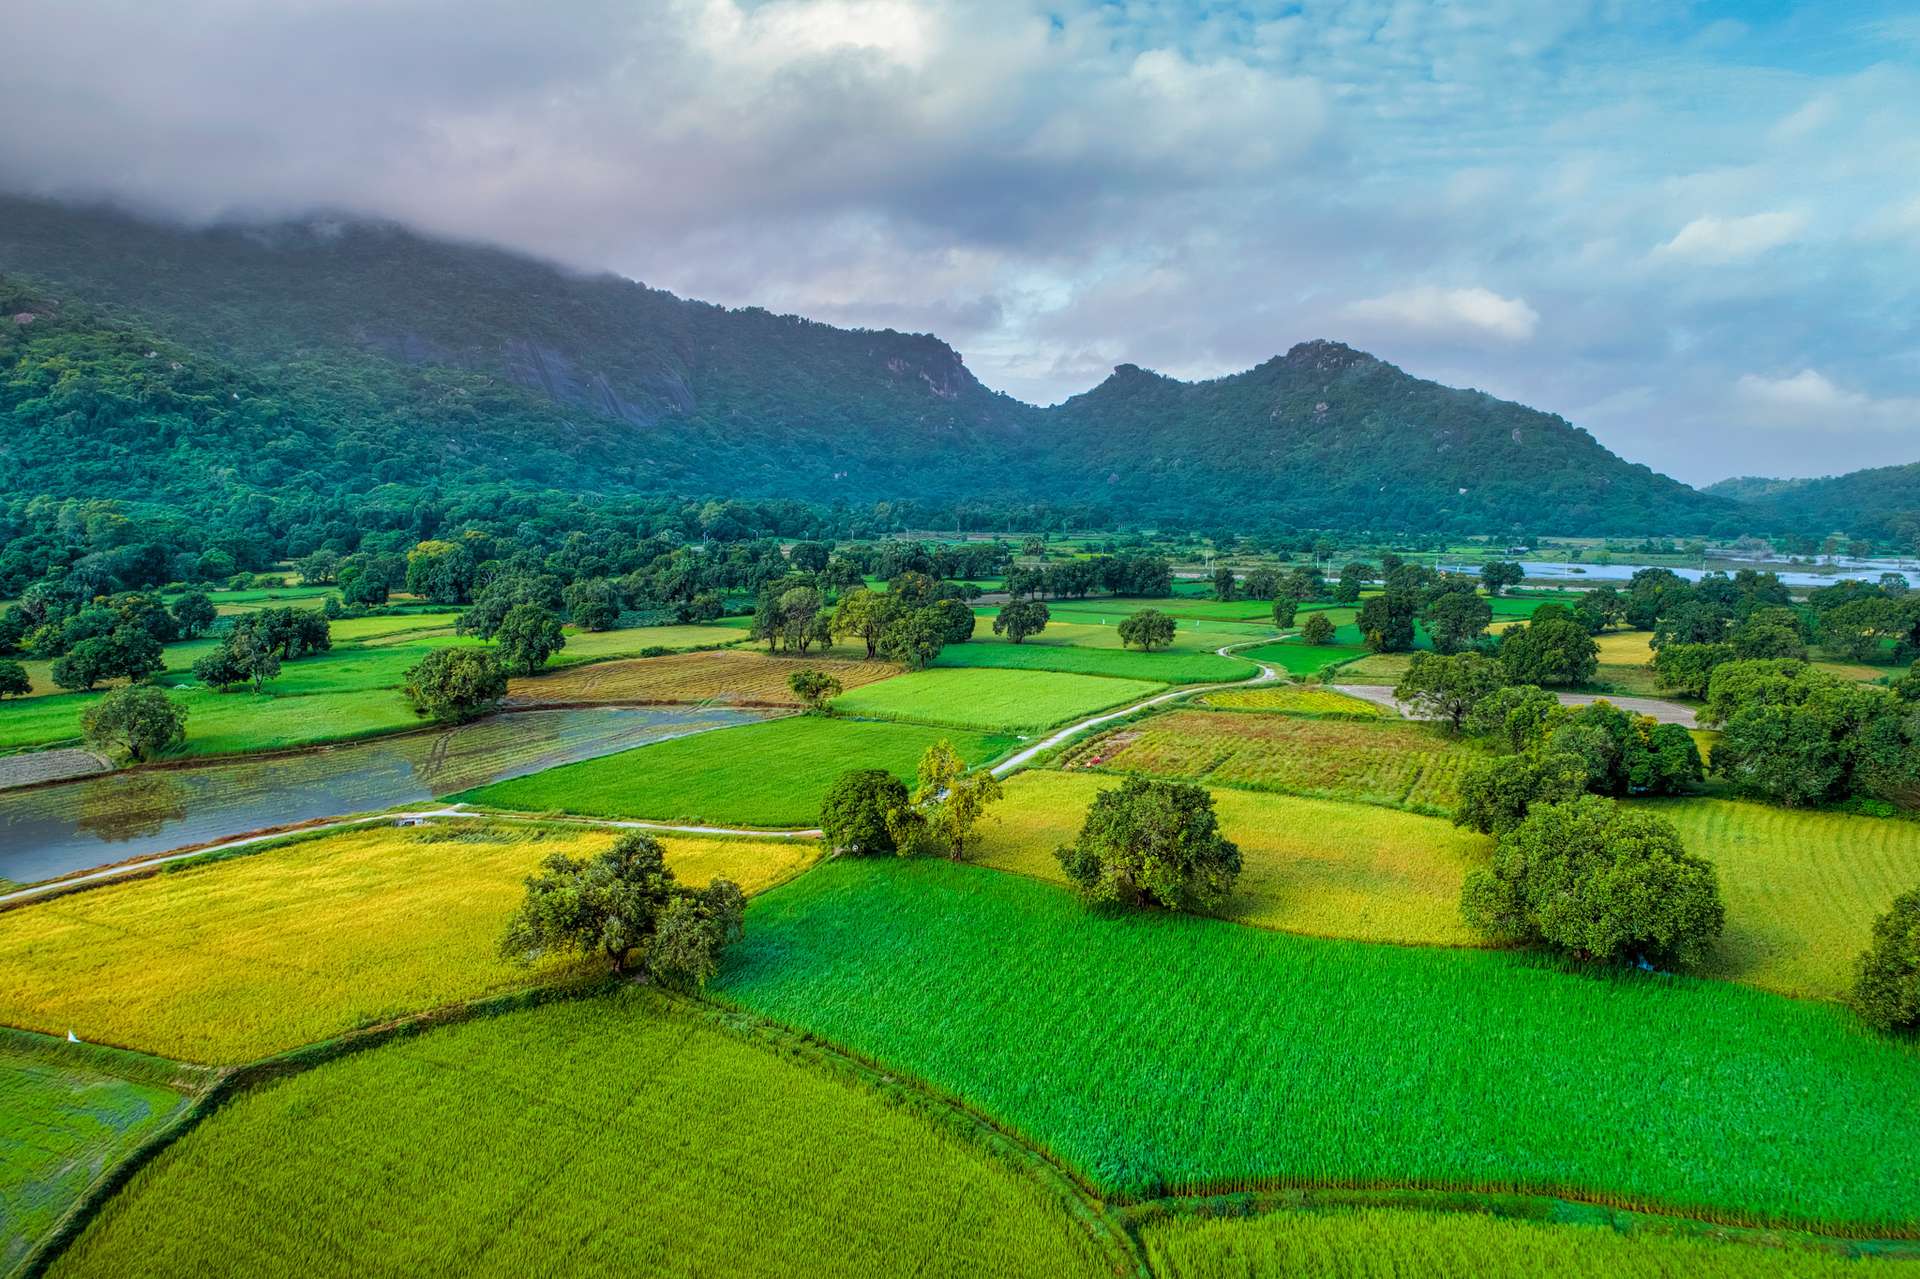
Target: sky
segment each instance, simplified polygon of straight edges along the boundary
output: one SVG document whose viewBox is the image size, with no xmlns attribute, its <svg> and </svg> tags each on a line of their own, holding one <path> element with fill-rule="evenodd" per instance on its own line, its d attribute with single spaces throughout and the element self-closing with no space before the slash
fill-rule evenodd
<svg viewBox="0 0 1920 1279">
<path fill-rule="evenodd" d="M 1910 3 L 1688 3 L 1683 0 L 1374 0 L 1281 4 L 1111 0 L 522 0 L 8 0 L 6 72 L 0 88 L 0 190 L 119 201 L 192 221 L 357 212 L 622 274 L 690 297 L 941 335 L 988 386 L 1043 404 L 1087 390 L 1123 361 L 1191 380 L 1237 372 L 1312 337 L 1343 340 L 1421 375 L 1557 411 L 1623 455 L 1697 484 L 1743 474 L 1814 475 L 1920 459 L 1920 5 Z"/>
</svg>

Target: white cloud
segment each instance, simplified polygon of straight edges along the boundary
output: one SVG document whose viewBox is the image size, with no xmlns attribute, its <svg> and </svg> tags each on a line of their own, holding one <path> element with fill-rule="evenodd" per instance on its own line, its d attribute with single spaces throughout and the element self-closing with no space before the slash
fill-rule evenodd
<svg viewBox="0 0 1920 1279">
<path fill-rule="evenodd" d="M 1688 223 L 1670 240 L 1658 247 L 1659 254 L 1705 262 L 1730 262 L 1755 256 L 1793 241 L 1804 231 L 1808 223 L 1806 215 L 1796 212 L 1775 211 L 1728 218 L 1711 215 L 1701 216 Z"/>
<path fill-rule="evenodd" d="M 1533 337 L 1541 317 L 1524 299 L 1504 297 L 1482 287 L 1446 289 L 1424 285 L 1350 303 L 1342 312 L 1346 318 L 1366 324 L 1378 324 L 1387 330 L 1440 338 L 1455 337 L 1494 338 L 1506 342 L 1525 342 Z"/>
<path fill-rule="evenodd" d="M 1840 386 L 1816 369 L 1807 368 L 1789 376 L 1774 378 L 1749 373 L 1739 377 L 1734 391 L 1754 424 L 1777 428 L 1815 428 L 1832 432 L 1868 428 L 1878 430 L 1912 430 L 1920 435 L 1920 398 L 1898 397 L 1878 398 Z"/>
</svg>

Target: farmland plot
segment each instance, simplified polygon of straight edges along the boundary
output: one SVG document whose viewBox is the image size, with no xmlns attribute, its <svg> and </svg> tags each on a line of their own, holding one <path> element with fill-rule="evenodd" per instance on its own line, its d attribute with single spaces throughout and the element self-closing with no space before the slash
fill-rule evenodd
<svg viewBox="0 0 1920 1279">
<path fill-rule="evenodd" d="M 744 1275 L 1098 1276 L 1112 1273 L 1112 1247 L 1079 1201 L 961 1121 L 901 1103 L 852 1076 L 724 1031 L 712 1020 L 631 988 L 605 997 L 542 1006 L 449 1027 L 350 1056 L 236 1098 L 142 1169 L 55 1266 L 59 1276 L 233 1275 L 256 1279 L 329 1273 L 384 1276 L 577 1274 Z"/>
<path fill-rule="evenodd" d="M 1260 687 L 1209 693 L 1196 697 L 1193 704 L 1221 710 L 1276 712 L 1317 717 L 1346 718 L 1373 720 L 1390 717 L 1393 713 L 1378 704 L 1323 688 L 1288 684 L 1275 684 Z"/>
<path fill-rule="evenodd" d="M 1072 719 L 1136 701 L 1166 691 L 1162 685 L 1143 681 L 1040 671 L 975 668 L 933 668 L 847 692 L 832 703 L 836 714 L 1010 732 L 1035 732 Z"/>
<path fill-rule="evenodd" d="M 975 641 L 947 647 L 933 665 L 937 667 L 973 667 L 1049 671 L 1155 681 L 1170 684 L 1238 681 L 1252 677 L 1258 669 L 1248 662 L 1211 653 L 1160 651 L 1151 653 L 1069 645 Z"/>
<path fill-rule="evenodd" d="M 802 704 L 788 685 L 791 673 L 809 668 L 831 674 L 849 689 L 898 675 L 901 668 L 887 663 L 817 657 L 773 656 L 754 650 L 728 649 L 648 658 L 599 662 L 512 680 L 508 689 L 511 703 L 547 705 L 606 703 L 662 704 L 712 702 L 753 706 L 796 707 Z"/>
<path fill-rule="evenodd" d="M 1287 1184 L 1374 1185 L 1569 1193 L 1623 1206 L 1665 1205 L 1746 1222 L 1811 1222 L 1876 1232 L 1920 1226 L 1920 1047 L 1863 1034 L 1843 1012 L 1724 983 L 1572 969 L 1524 954 L 1324 941 L 1165 912 L 1101 915 L 1051 885 L 940 861 L 831 861 L 752 903 L 744 941 L 728 953 L 716 995 L 946 1089 L 1013 1127 L 1113 1194 L 1142 1196 Z"/>
</svg>

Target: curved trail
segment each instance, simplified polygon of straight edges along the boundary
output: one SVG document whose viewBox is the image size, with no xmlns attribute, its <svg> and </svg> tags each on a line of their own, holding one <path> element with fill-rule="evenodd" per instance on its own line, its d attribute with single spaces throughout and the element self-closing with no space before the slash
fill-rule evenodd
<svg viewBox="0 0 1920 1279">
<path fill-rule="evenodd" d="M 296 828 L 244 836 L 107 867 L 0 894 L 0 907 L 148 871 L 168 863 L 235 850 L 293 836 L 381 824 L 438 819 L 467 819 L 563 821 L 591 827 L 754 838 L 821 838 L 819 828 L 755 829 L 569 816 L 532 818 L 473 811 L 457 805 L 435 808 L 346 816 Z M 1030 762 L 1034 757 L 1094 728 L 1159 704 L 1207 692 L 1242 688 L 1272 682 L 1280 678 L 1273 667 L 1257 661 L 1258 673 L 1249 680 L 1188 686 L 1173 689 L 1066 726 L 990 768 L 993 775 L 1001 778 Z M 1270 637 L 1227 644 L 1214 651 L 1222 657 L 1233 657 L 1231 650 L 1274 642 Z"/>
</svg>

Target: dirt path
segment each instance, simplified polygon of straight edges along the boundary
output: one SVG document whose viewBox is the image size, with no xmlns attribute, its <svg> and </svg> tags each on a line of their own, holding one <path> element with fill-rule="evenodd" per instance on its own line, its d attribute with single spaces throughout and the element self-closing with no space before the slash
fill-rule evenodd
<svg viewBox="0 0 1920 1279">
<path fill-rule="evenodd" d="M 1692 708 L 1675 702 L 1654 698 L 1574 693 L 1557 693 L 1556 697 L 1565 706 L 1584 706 L 1603 699 L 1624 710 L 1635 714 L 1649 716 L 1661 723 L 1674 723 L 1690 729 L 1697 727 L 1696 711 Z M 1407 708 L 1394 700 L 1392 687 L 1385 685 L 1332 684 L 1327 686 L 1335 691 L 1393 709 L 1411 718 Z"/>
</svg>

